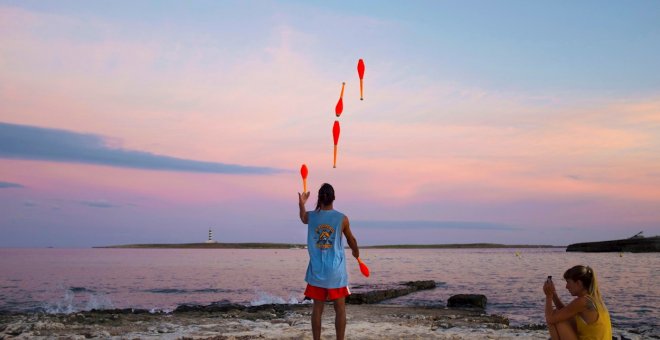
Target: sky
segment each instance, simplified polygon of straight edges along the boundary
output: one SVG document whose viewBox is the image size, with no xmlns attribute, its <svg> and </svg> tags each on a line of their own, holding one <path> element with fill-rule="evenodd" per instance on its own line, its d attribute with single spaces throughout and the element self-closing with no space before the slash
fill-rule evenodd
<svg viewBox="0 0 660 340">
<path fill-rule="evenodd" d="M 305 243 L 307 230 L 298 217 L 298 194 L 302 189 L 299 166 L 308 165 L 309 211 L 315 207 L 317 190 L 325 181 L 336 188 L 335 208 L 347 215 L 360 245 L 469 243 L 540 244 L 558 245 L 629 237 L 642 230 L 647 237 L 660 234 L 660 1 L 566 1 L 416 1 L 412 2 L 240 1 L 0 1 L 0 247 L 81 247 L 141 243 L 184 243 L 205 241 L 210 227 L 217 241 Z M 341 122 L 337 167 L 332 168 L 332 123 Z M 364 101 L 359 100 L 358 59 L 365 60 Z M 346 82 L 343 114 L 338 119 L 334 114 L 342 82 Z"/>
</svg>

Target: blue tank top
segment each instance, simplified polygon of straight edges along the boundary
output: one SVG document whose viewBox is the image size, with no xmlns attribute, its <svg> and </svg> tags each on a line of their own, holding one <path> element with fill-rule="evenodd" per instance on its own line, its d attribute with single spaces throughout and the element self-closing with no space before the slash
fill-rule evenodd
<svg viewBox="0 0 660 340">
<path fill-rule="evenodd" d="M 346 270 L 345 255 L 342 237 L 342 231 L 344 215 L 335 210 L 308 211 L 308 229 L 307 246 L 310 259 L 306 274 L 305 281 L 311 285 L 323 288 L 338 288 L 348 286 L 348 275 Z"/>
</svg>

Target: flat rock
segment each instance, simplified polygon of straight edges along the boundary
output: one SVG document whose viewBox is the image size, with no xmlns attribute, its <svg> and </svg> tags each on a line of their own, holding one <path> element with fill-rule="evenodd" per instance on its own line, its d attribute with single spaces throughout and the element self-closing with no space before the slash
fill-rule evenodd
<svg viewBox="0 0 660 340">
<path fill-rule="evenodd" d="M 486 296 L 481 294 L 459 294 L 449 297 L 447 305 L 449 307 L 471 307 L 486 308 L 487 300 Z"/>
<path fill-rule="evenodd" d="M 357 291 L 348 296 L 345 303 L 354 304 L 371 304 L 406 295 L 420 290 L 433 289 L 436 287 L 435 281 L 429 280 L 423 280 L 421 281 L 414 281 L 404 282 L 394 285 L 374 285 L 356 286 L 352 288 Z"/>
</svg>

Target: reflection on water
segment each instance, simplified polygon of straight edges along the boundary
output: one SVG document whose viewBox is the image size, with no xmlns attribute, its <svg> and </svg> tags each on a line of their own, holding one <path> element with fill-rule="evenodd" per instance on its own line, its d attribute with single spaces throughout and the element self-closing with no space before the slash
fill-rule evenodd
<svg viewBox="0 0 660 340">
<path fill-rule="evenodd" d="M 0 249 L 0 310 L 42 310 L 66 312 L 96 308 L 140 308 L 160 310 L 170 310 L 181 304 L 206 304 L 218 301 L 228 301 L 247 304 L 280 303 L 295 303 L 303 300 L 304 278 L 308 259 L 306 250 L 160 249 Z M 562 273 L 575 264 L 591 265 L 599 277 L 602 292 L 615 324 L 626 327 L 641 323 L 658 325 L 660 298 L 660 254 L 567 253 L 562 249 L 467 249 L 447 250 L 417 249 L 363 249 L 362 256 L 372 270 L 369 278 L 361 277 L 357 263 L 347 251 L 348 265 L 351 284 L 385 284 L 413 280 L 432 280 L 443 283 L 433 290 L 420 292 L 386 302 L 399 304 L 444 306 L 451 295 L 463 293 L 482 294 L 488 296 L 488 312 L 507 315 L 514 324 L 543 322 L 543 295 L 541 287 L 546 277 L 552 275 L 562 299 L 567 303 L 571 298 L 563 287 Z"/>
</svg>

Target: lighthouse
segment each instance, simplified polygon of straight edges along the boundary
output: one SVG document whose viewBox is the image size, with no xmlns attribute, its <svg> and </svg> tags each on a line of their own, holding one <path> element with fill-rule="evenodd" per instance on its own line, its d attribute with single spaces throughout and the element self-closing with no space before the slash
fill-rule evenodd
<svg viewBox="0 0 660 340">
<path fill-rule="evenodd" d="M 208 241 L 207 239 L 206 243 L 217 243 L 217 241 L 213 240 L 213 233 L 211 228 L 209 228 L 208 235 Z"/>
</svg>

